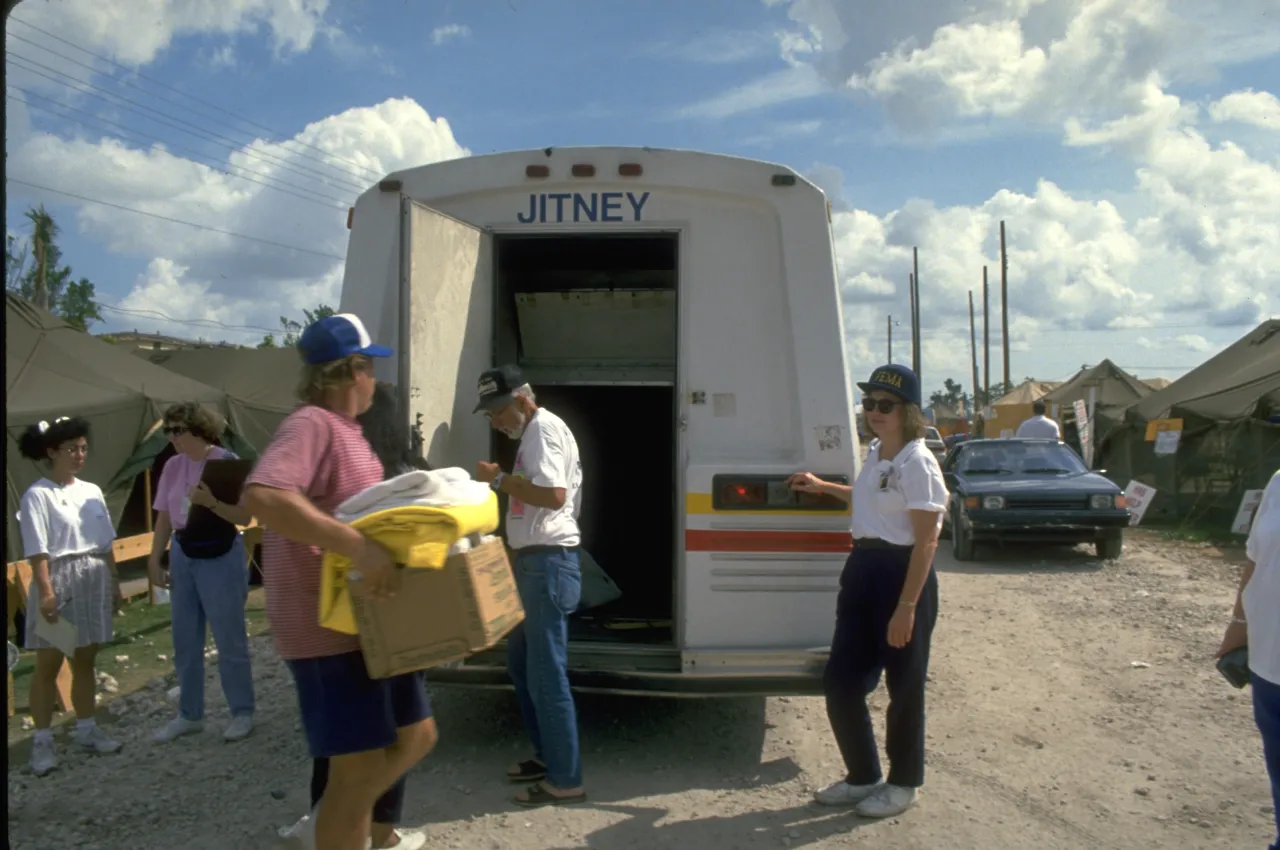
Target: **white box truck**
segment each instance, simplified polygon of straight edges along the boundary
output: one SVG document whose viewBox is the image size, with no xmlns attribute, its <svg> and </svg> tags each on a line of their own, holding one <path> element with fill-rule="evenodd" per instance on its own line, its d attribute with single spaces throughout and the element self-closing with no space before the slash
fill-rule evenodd
<svg viewBox="0 0 1280 850">
<path fill-rule="evenodd" d="M 353 210 L 340 310 L 361 315 L 375 341 L 395 347 L 397 357 L 379 377 L 397 382 L 411 422 L 421 424 L 426 457 L 436 468 L 495 460 L 509 470 L 516 446 L 473 413 L 479 374 L 497 363 L 518 363 L 543 404 L 565 419 L 577 436 L 584 467 L 582 543 L 623 592 L 617 601 L 573 616 L 570 639 L 570 679 L 577 690 L 681 696 L 820 693 L 841 569 L 851 544 L 847 505 L 792 493 L 783 482 L 793 472 L 807 469 L 833 480 L 851 480 L 860 461 L 828 204 L 819 188 L 786 167 L 736 157 L 645 148 L 547 148 L 464 158 L 396 172 L 360 196 Z M 505 686 L 505 645 L 431 673 L 433 681 Z"/>
</svg>

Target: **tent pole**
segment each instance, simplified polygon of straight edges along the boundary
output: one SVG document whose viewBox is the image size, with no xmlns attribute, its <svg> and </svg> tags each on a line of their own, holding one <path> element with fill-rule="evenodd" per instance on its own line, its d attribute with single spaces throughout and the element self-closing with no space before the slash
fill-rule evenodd
<svg viewBox="0 0 1280 850">
<path fill-rule="evenodd" d="M 153 533 L 152 488 L 150 467 L 143 471 L 144 479 L 143 483 L 144 487 L 145 511 L 145 528 L 147 533 Z M 155 595 L 151 572 L 148 564 L 147 575 L 147 592 L 148 604 L 155 605 Z M 154 539 L 151 544 L 154 546 Z"/>
</svg>

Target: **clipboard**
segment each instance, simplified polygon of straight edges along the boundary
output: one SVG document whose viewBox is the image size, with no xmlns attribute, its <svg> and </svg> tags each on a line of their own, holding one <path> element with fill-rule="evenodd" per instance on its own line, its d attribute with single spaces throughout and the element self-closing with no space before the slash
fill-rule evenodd
<svg viewBox="0 0 1280 850">
<path fill-rule="evenodd" d="M 218 501 L 229 504 L 238 504 L 244 484 L 254 465 L 254 460 L 222 458 L 205 461 L 200 481 L 206 485 Z M 195 539 L 215 536 L 226 522 L 204 506 L 191 504 L 184 532 Z"/>
</svg>

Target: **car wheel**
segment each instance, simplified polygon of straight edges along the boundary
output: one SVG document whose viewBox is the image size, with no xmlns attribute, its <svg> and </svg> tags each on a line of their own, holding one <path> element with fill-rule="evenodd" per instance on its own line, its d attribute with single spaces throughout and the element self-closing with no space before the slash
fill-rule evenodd
<svg viewBox="0 0 1280 850">
<path fill-rule="evenodd" d="M 974 557 L 974 542 L 970 533 L 966 531 L 959 521 L 959 515 L 953 512 L 951 526 L 952 550 L 956 561 L 971 561 Z"/>
<path fill-rule="evenodd" d="M 1101 539 L 1095 541 L 1096 554 L 1099 559 L 1104 560 L 1114 560 L 1120 558 L 1122 553 L 1123 541 L 1122 537 L 1116 537 Z"/>
</svg>

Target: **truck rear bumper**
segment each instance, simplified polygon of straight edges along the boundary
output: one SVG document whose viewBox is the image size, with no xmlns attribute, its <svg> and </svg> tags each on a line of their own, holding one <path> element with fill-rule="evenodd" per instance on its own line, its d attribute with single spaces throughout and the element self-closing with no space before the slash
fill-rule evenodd
<svg viewBox="0 0 1280 850">
<path fill-rule="evenodd" d="M 823 694 L 822 668 L 816 668 L 792 675 L 771 675 L 749 674 L 718 675 L 591 670 L 569 670 L 570 687 L 576 692 L 624 695 L 689 698 L 757 696 L 810 696 Z M 426 674 L 429 683 L 482 688 L 510 689 L 512 685 L 505 667 L 461 664 L 428 670 Z"/>
</svg>

